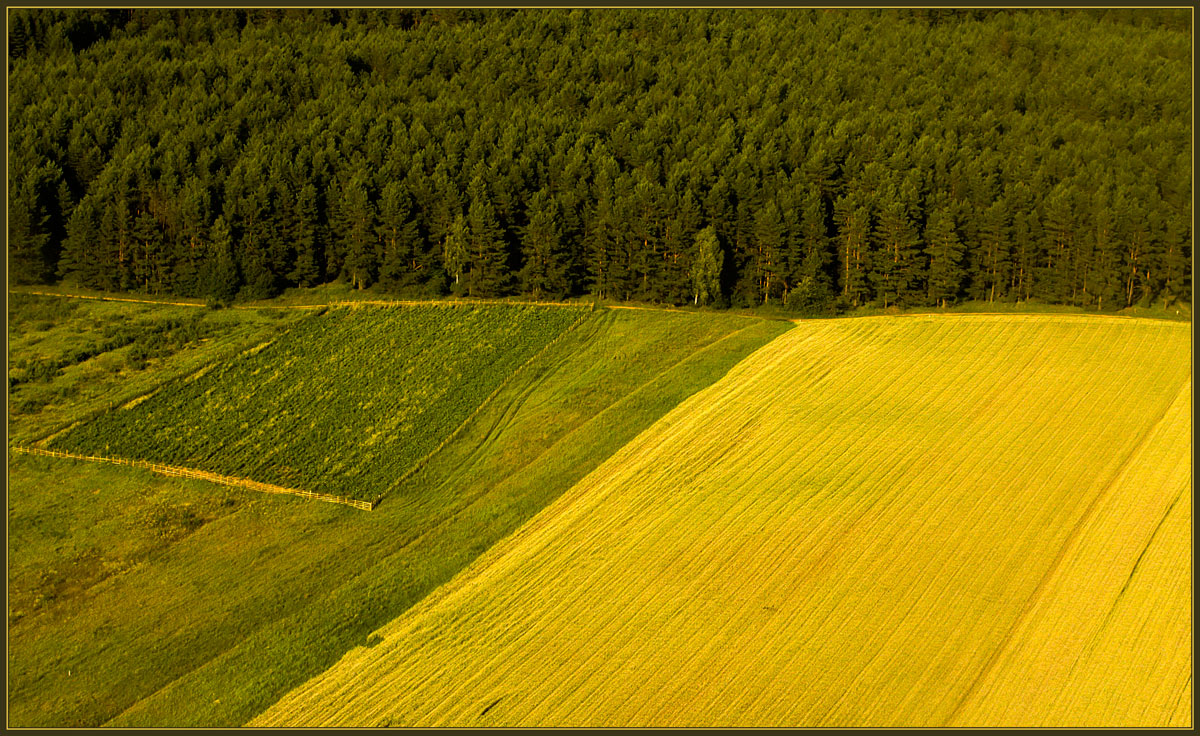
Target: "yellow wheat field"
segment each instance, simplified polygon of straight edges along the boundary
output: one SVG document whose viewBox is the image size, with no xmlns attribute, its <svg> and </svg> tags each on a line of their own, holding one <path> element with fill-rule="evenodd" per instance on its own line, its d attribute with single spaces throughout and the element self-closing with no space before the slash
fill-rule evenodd
<svg viewBox="0 0 1200 736">
<path fill-rule="evenodd" d="M 1191 725 L 1191 396 L 1190 325 L 1140 320 L 1060 315 L 976 316 L 960 315 L 805 322 L 741 362 L 724 379 L 680 405 L 463 574 L 380 631 L 382 642 L 352 651 L 330 669 L 287 695 L 250 725 L 689 726 Z"/>
</svg>

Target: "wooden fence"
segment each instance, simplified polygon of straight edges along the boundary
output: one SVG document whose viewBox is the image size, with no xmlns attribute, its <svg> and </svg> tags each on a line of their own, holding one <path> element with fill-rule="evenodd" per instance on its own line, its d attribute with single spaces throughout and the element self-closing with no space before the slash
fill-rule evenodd
<svg viewBox="0 0 1200 736">
<path fill-rule="evenodd" d="M 10 448 L 13 452 L 95 462 L 100 462 L 142 468 L 164 475 L 197 479 L 224 485 L 244 488 L 267 493 L 294 495 L 321 501 L 351 506 L 363 510 L 372 511 L 378 503 L 378 498 L 374 501 L 361 501 L 299 489 L 295 489 L 278 486 L 247 479 L 228 476 L 190 468 L 171 466 L 139 460 L 104 456 L 86 455 L 40 448 L 14 445 Z"/>
</svg>

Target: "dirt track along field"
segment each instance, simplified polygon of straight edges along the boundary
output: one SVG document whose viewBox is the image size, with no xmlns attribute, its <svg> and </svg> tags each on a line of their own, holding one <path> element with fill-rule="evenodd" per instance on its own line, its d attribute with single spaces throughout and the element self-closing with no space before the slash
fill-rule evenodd
<svg viewBox="0 0 1200 736">
<path fill-rule="evenodd" d="M 1150 321 L 1052 315 L 963 316 L 806 321 L 739 363 L 725 378 L 684 402 L 456 578 L 378 632 L 383 640 L 351 651 L 330 669 L 288 694 L 251 725 L 664 726 L 1190 725 L 1190 325 Z"/>
</svg>

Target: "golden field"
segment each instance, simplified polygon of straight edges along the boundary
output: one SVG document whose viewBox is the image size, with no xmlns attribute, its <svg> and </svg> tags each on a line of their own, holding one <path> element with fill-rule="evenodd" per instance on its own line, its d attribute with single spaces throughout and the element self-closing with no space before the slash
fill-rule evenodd
<svg viewBox="0 0 1200 736">
<path fill-rule="evenodd" d="M 456 578 L 380 630 L 373 646 L 359 647 L 250 722 L 260 726 L 896 726 L 1191 725 L 1191 325 L 1144 320 L 1064 315 L 954 315 L 867 318 L 804 322 L 743 360 L 721 380 L 682 403 Z"/>
</svg>

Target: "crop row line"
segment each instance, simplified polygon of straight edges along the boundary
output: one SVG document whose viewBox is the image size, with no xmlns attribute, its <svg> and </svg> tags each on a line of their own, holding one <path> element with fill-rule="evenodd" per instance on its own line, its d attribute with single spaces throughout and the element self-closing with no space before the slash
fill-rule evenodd
<svg viewBox="0 0 1200 736">
<path fill-rule="evenodd" d="M 243 478 L 218 474 L 186 467 L 165 465 L 147 461 L 115 457 L 82 454 L 32 447 L 15 445 L 11 447 L 12 452 L 94 462 L 98 462 L 142 468 L 164 475 L 197 479 L 224 485 L 238 487 L 268 493 L 294 495 L 315 500 L 346 505 L 363 510 L 372 511 L 379 501 L 360 501 L 306 490 L 283 487 Z"/>
</svg>

